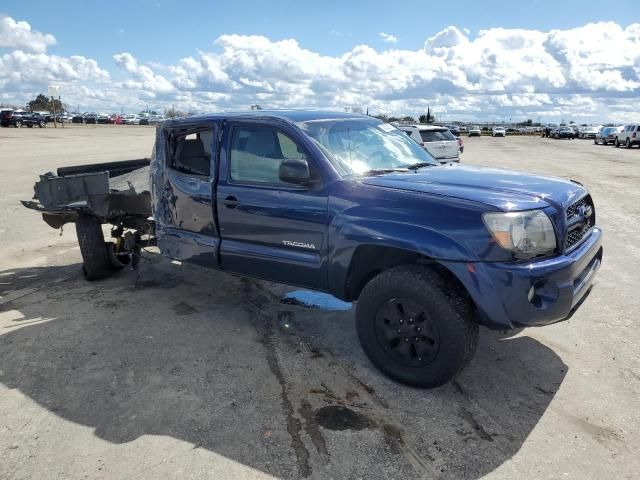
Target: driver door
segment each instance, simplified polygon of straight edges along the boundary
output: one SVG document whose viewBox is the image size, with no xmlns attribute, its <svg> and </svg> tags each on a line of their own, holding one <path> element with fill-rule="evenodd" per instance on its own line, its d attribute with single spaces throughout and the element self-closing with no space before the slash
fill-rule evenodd
<svg viewBox="0 0 640 480">
<path fill-rule="evenodd" d="M 217 192 L 217 209 L 221 235 L 220 258 L 223 269 L 252 276 L 319 289 L 327 289 L 327 248 L 328 200 L 326 188 L 317 172 L 314 161 L 303 146 L 298 132 L 285 126 L 275 127 L 269 122 L 255 121 L 248 122 L 236 121 L 228 122 L 225 130 L 221 154 L 225 167 L 221 171 Z M 279 167 L 284 159 L 307 160 L 312 180 L 308 185 L 286 183 L 279 178 Z"/>
</svg>

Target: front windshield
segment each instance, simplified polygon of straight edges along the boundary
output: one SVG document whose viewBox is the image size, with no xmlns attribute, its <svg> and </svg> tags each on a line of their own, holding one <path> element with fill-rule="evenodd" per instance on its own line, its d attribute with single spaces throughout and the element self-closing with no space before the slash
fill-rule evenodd
<svg viewBox="0 0 640 480">
<path fill-rule="evenodd" d="M 339 172 L 344 175 L 353 174 L 361 174 L 378 170 L 402 169 L 420 164 L 431 165 L 438 165 L 438 162 L 406 134 L 393 126 L 373 119 L 357 119 L 335 120 L 331 119 L 302 122 L 298 124 L 308 135 L 316 141 Z"/>
</svg>

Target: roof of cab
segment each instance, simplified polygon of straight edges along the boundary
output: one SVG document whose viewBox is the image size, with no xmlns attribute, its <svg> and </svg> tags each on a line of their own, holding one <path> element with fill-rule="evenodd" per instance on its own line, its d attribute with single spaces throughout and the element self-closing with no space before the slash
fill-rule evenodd
<svg viewBox="0 0 640 480">
<path fill-rule="evenodd" d="M 375 120 L 375 118 L 366 115 L 353 113 L 331 111 L 313 110 L 254 110 L 250 111 L 224 112 L 201 115 L 192 116 L 171 120 L 163 123 L 168 125 L 225 119 L 230 118 L 236 118 L 249 117 L 262 118 L 269 117 L 281 119 L 295 123 L 315 120 L 346 119 L 368 119 Z"/>
</svg>

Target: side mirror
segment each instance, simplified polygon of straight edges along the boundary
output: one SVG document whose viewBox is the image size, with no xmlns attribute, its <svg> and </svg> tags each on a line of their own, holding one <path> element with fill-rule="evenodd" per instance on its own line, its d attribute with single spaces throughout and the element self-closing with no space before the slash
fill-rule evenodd
<svg viewBox="0 0 640 480">
<path fill-rule="evenodd" d="M 284 182 L 301 185 L 307 185 L 310 181 L 310 176 L 308 162 L 303 159 L 285 159 L 280 163 L 278 175 L 280 180 Z"/>
</svg>

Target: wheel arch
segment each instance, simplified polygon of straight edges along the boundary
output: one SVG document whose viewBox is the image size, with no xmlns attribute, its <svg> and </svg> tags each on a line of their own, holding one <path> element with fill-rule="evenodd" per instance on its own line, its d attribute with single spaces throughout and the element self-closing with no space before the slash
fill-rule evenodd
<svg viewBox="0 0 640 480">
<path fill-rule="evenodd" d="M 348 269 L 345 288 L 345 300 L 352 301 L 357 300 L 366 284 L 382 272 L 401 265 L 421 265 L 437 273 L 447 287 L 454 290 L 472 304 L 475 310 L 476 305 L 468 290 L 459 278 L 450 270 L 436 259 L 422 253 L 412 250 L 392 246 L 367 244 L 359 246 L 355 250 Z"/>
</svg>

